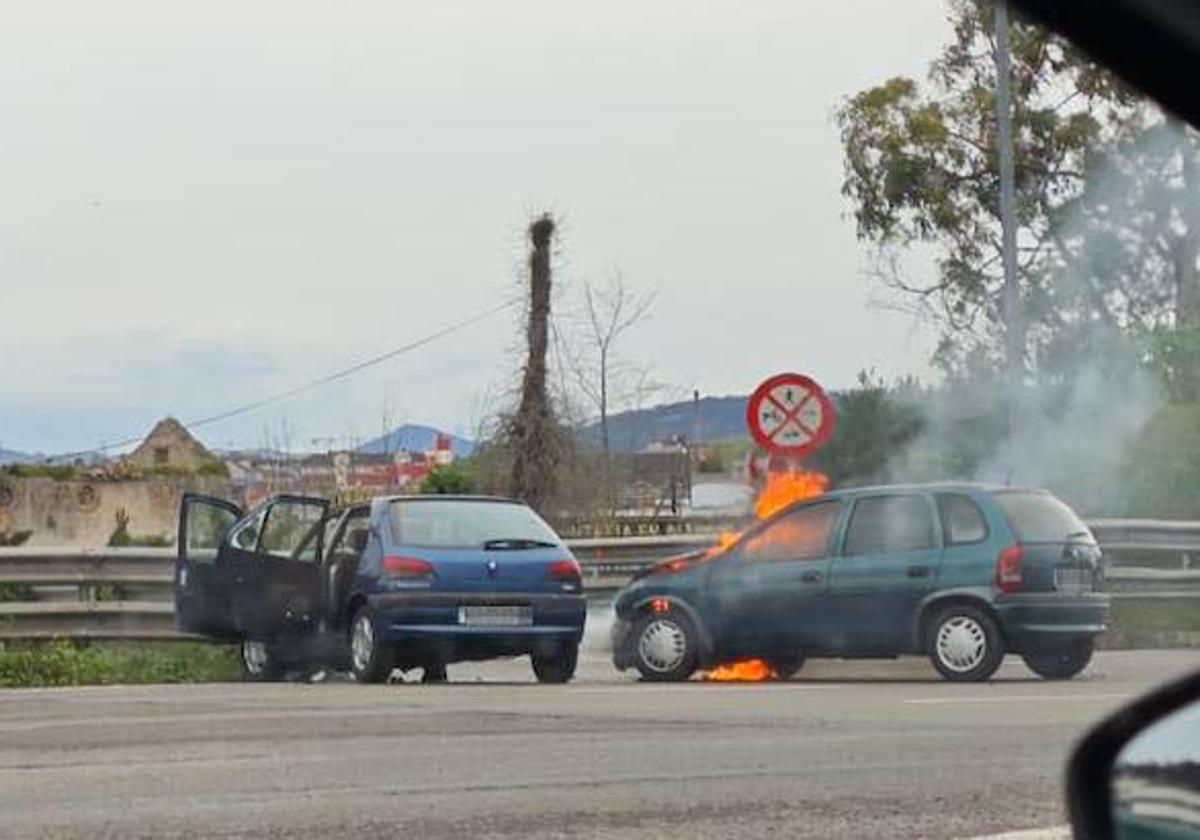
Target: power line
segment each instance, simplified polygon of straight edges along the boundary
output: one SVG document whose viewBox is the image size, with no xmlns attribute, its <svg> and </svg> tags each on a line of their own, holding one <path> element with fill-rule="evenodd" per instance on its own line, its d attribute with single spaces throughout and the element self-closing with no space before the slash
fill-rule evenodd
<svg viewBox="0 0 1200 840">
<path fill-rule="evenodd" d="M 255 411 L 272 404 L 286 400 L 303 393 L 348 377 L 363 370 L 417 349 L 521 303 L 523 298 L 514 297 L 465 319 L 453 323 L 428 335 L 386 352 L 369 358 L 346 368 L 252 402 L 182 424 L 190 430 Z M 62 460 L 114 449 L 140 442 L 145 435 L 138 435 L 89 449 L 50 457 L 46 460 Z"/>
</svg>

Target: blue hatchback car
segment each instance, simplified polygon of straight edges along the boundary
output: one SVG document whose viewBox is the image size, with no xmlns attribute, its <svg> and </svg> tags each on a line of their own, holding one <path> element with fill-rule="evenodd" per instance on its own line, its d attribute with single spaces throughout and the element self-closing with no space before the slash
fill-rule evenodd
<svg viewBox="0 0 1200 840">
<path fill-rule="evenodd" d="M 336 510 L 322 498 L 278 495 L 246 512 L 224 499 L 187 493 L 182 501 L 175 586 L 177 626 L 184 631 L 241 642 L 246 676 L 270 680 L 298 670 L 332 667 L 350 670 L 360 682 L 381 682 L 396 669 L 423 668 L 425 681 L 444 681 L 448 662 L 529 655 L 539 681 L 561 683 L 573 678 L 587 611 L 579 565 L 553 529 L 525 504 L 492 497 L 416 496 L 382 497 Z"/>
<path fill-rule="evenodd" d="M 949 680 L 987 680 L 1008 653 L 1019 654 L 1034 672 L 1048 678 L 1070 678 L 1087 666 L 1106 619 L 1109 598 L 1102 592 L 1101 552 L 1087 527 L 1068 506 L 1046 491 L 1026 488 L 941 484 L 863 488 L 833 492 L 794 504 L 748 530 L 728 549 L 673 558 L 635 579 L 616 597 L 612 655 L 617 668 L 636 667 L 647 680 L 681 680 L 702 667 L 747 657 L 765 658 L 783 678 L 799 670 L 806 657 L 891 657 L 926 653 L 939 673 Z"/>
</svg>

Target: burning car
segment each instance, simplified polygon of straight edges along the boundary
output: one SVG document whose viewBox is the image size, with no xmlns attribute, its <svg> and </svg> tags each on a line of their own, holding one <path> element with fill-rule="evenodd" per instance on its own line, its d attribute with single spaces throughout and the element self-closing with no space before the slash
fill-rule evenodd
<svg viewBox="0 0 1200 840">
<path fill-rule="evenodd" d="M 636 668 L 647 681 L 685 680 L 699 669 L 754 659 L 755 672 L 785 678 L 798 671 L 807 657 L 892 657 L 926 653 L 941 676 L 954 681 L 982 681 L 992 677 L 1007 653 L 1019 654 L 1034 672 L 1049 679 L 1071 678 L 1088 666 L 1097 636 L 1104 631 L 1109 599 L 1102 591 L 1102 557 L 1092 534 L 1068 506 L 1044 490 L 977 485 L 941 484 L 863 488 L 825 493 L 787 505 L 714 550 L 675 558 L 648 570 L 622 589 L 614 602 L 613 659 L 617 669 Z"/>
<path fill-rule="evenodd" d="M 276 678 L 291 670 L 327 666 L 348 670 L 361 682 L 384 682 L 394 669 L 423 668 L 425 681 L 444 681 L 447 663 L 529 654 L 538 680 L 560 684 L 573 678 L 587 611 L 579 564 L 549 525 L 525 505 L 501 498 L 434 496 L 381 497 L 337 510 L 324 498 L 279 495 L 245 512 L 229 501 L 187 493 L 181 507 L 175 589 L 177 625 L 184 631 L 241 642 L 245 674 L 256 679 Z"/>
</svg>

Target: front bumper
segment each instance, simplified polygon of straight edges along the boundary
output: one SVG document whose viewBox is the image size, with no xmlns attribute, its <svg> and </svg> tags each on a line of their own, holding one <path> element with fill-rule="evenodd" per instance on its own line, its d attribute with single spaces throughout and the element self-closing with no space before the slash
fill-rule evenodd
<svg viewBox="0 0 1200 840">
<path fill-rule="evenodd" d="M 614 617 L 610 631 L 610 638 L 613 664 L 619 670 L 625 670 L 633 665 L 632 647 L 630 643 L 630 638 L 633 622 Z"/>
<path fill-rule="evenodd" d="M 1041 593 L 1015 593 L 997 598 L 993 605 L 1011 649 L 1018 651 L 1028 644 L 1041 642 L 1091 638 L 1105 632 L 1110 606 L 1110 597 L 1102 593 L 1067 594 L 1055 592 Z"/>
</svg>

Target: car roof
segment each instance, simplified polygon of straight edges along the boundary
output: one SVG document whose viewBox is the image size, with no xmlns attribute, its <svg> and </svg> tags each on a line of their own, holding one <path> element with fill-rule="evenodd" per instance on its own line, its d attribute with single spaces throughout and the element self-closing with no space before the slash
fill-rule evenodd
<svg viewBox="0 0 1200 840">
<path fill-rule="evenodd" d="M 824 493 L 823 498 L 847 498 L 863 495 L 871 495 L 881 493 L 924 492 L 990 493 L 1011 491 L 1046 492 L 1042 488 L 959 481 L 961 482 L 937 482 L 863 486 L 842 488 Z"/>
<path fill-rule="evenodd" d="M 502 496 L 478 494 L 415 494 L 413 495 L 395 495 L 374 497 L 373 501 L 388 502 L 437 501 L 463 502 L 490 502 L 495 503 L 524 504 L 518 500 Z"/>
</svg>

